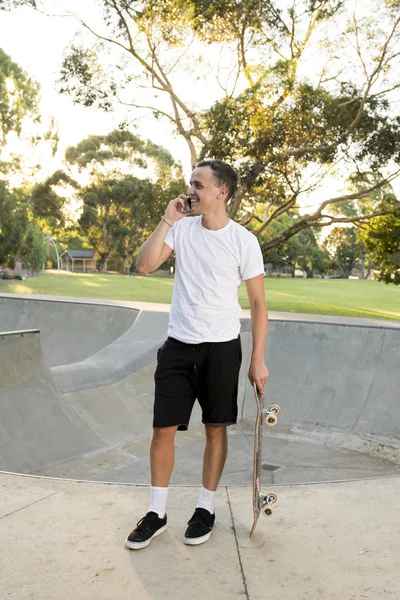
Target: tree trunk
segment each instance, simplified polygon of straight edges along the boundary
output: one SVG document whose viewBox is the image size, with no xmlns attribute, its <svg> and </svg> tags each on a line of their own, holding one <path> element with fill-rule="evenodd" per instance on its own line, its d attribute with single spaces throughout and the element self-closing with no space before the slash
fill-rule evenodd
<svg viewBox="0 0 400 600">
<path fill-rule="evenodd" d="M 372 262 L 370 259 L 368 262 L 368 268 L 367 272 L 366 279 L 370 279 L 371 277 L 372 266 Z"/>
<path fill-rule="evenodd" d="M 128 256 L 127 256 L 123 258 L 122 271 L 125 274 L 129 273 L 129 262 L 130 260 Z"/>
<path fill-rule="evenodd" d="M 99 266 L 99 272 L 103 273 L 107 271 L 107 267 L 108 255 L 104 255 L 100 257 Z"/>
</svg>

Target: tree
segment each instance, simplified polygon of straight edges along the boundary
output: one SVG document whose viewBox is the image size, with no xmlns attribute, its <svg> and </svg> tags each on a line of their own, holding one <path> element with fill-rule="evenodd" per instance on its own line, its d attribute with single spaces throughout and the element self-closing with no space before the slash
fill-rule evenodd
<svg viewBox="0 0 400 600">
<path fill-rule="evenodd" d="M 360 222 L 395 211 L 398 203 L 357 217 L 334 213 L 332 208 L 367 197 L 399 175 L 400 169 L 390 166 L 399 159 L 400 125 L 392 100 L 400 85 L 394 75 L 400 57 L 398 52 L 400 20 L 396 2 L 379 0 L 369 1 L 364 17 L 342 0 L 297 1 L 285 10 L 272 0 L 195 0 L 151 0 L 133 3 L 126 0 L 100 0 L 104 17 L 104 33 L 100 32 L 89 23 L 70 13 L 99 43 L 99 47 L 73 45 L 63 64 L 59 91 L 69 94 L 78 102 L 110 111 L 118 103 L 136 110 L 149 109 L 155 117 L 167 119 L 187 143 L 193 165 L 203 156 L 215 156 L 230 161 L 239 168 L 243 184 L 241 192 L 230 206 L 230 217 L 240 219 L 247 213 L 253 219 L 253 206 L 261 202 L 265 205 L 263 222 L 254 231 L 258 236 L 285 212 L 297 210 L 300 198 L 314 189 L 322 189 L 326 175 L 340 164 L 344 173 L 356 165 L 359 172 L 385 173 L 377 183 L 365 189 L 324 200 L 315 212 L 299 219 L 286 230 L 262 245 L 265 252 L 280 245 L 301 230 L 341 223 Z M 195 105 L 191 91 L 200 68 L 209 73 L 215 72 L 222 91 L 220 99 L 204 110 Z M 221 57 L 207 65 L 191 52 L 193 42 L 209 45 L 215 56 L 230 47 L 231 53 L 225 66 Z M 316 60 L 315 75 L 304 75 L 304 62 L 317 47 L 322 63 Z M 177 70 L 185 67 L 188 83 L 183 90 L 176 83 Z M 140 102 L 142 87 L 154 91 L 154 104 Z M 105 75 L 102 65 L 102 54 L 109 51 L 108 64 L 113 58 L 115 67 Z M 323 33 L 327 23 L 335 32 L 335 43 Z M 229 65 L 234 75 L 223 80 L 222 72 Z M 338 18 L 348 21 L 344 28 Z"/>
<path fill-rule="evenodd" d="M 36 4 L 35 0 L 0 0 L 0 10 L 10 11 L 10 10 L 25 6 L 36 8 Z"/>
<path fill-rule="evenodd" d="M 16 63 L 0 47 L 0 177 L 7 180 L 12 173 L 17 173 L 22 181 L 29 181 L 33 175 L 41 169 L 34 151 L 23 156 L 15 142 L 28 141 L 33 149 L 40 145 L 43 149 L 50 150 L 53 157 L 57 151 L 59 139 L 57 127 L 54 119 L 50 118 L 47 123 L 42 123 L 39 107 L 39 85 Z"/>
<path fill-rule="evenodd" d="M 0 180 L 0 265 L 8 265 L 12 259 L 19 255 L 22 249 L 29 223 L 27 215 L 26 204 L 26 199 L 18 191 L 10 192 L 5 183 Z"/>
<path fill-rule="evenodd" d="M 30 221 L 25 235 L 20 253 L 20 257 L 25 265 L 31 269 L 35 274 L 42 270 L 46 260 L 46 253 L 45 236 L 39 227 Z"/>
<path fill-rule="evenodd" d="M 41 270 L 45 261 L 45 245 L 43 232 L 36 224 L 29 220 L 29 191 L 21 188 L 10 191 L 4 182 L 0 181 L 0 265 L 5 266 L 9 266 L 13 264 L 17 258 L 22 260 L 25 267 L 37 272 Z"/>
<path fill-rule="evenodd" d="M 110 257 L 125 272 L 129 270 L 135 251 L 156 226 L 165 209 L 166 200 L 175 197 L 185 189 L 180 167 L 166 150 L 148 140 L 143 140 L 131 132 L 116 130 L 107 135 L 99 136 L 90 136 L 73 147 L 68 148 L 65 153 L 66 171 L 58 171 L 44 182 L 36 187 L 32 196 L 32 208 L 36 216 L 47 219 L 47 223 L 52 225 L 54 231 L 65 226 L 66 220 L 65 214 L 71 195 L 62 194 L 59 187 L 67 184 L 74 195 L 73 200 L 80 205 L 80 213 L 76 221 L 77 233 L 96 250 L 100 263 L 100 270 L 105 270 Z M 84 172 L 90 183 L 83 185 L 78 182 Z M 57 239 L 62 241 L 62 233 L 58 230 Z"/>
<path fill-rule="evenodd" d="M 5 158 L 3 154 L 7 148 L 9 138 L 13 135 L 20 137 L 27 121 L 34 125 L 40 125 L 40 115 L 38 107 L 39 95 L 39 85 L 17 64 L 0 48 L 0 265 L 12 265 L 16 258 L 22 259 L 25 266 L 36 272 L 42 269 L 45 258 L 45 246 L 43 233 L 38 225 L 32 222 L 31 191 L 31 185 L 23 184 L 19 187 L 12 187 L 9 183 L 10 172 L 22 171 L 21 157 L 17 155 Z M 52 130 L 53 122 L 48 131 L 31 131 L 29 137 L 32 145 L 36 145 L 42 139 L 53 144 L 53 154 L 56 148 L 57 136 Z M 0 10 L 7 10 L 18 5 L 27 4 L 34 5 L 33 2 L 16 2 L 0 2 Z"/>
<path fill-rule="evenodd" d="M 396 285 L 400 285 L 400 212 L 394 215 L 389 215 L 370 220 L 368 228 L 361 233 L 361 237 L 370 256 L 374 262 L 376 267 L 380 268 L 378 279 L 388 284 L 392 283 Z"/>
<path fill-rule="evenodd" d="M 357 227 L 336 227 L 327 237 L 325 241 L 326 246 L 330 252 L 332 260 L 333 266 L 339 268 L 343 278 L 348 278 L 362 254 L 362 245 L 358 237 Z"/>
<path fill-rule="evenodd" d="M 23 121 L 28 116 L 35 121 L 39 120 L 38 103 L 39 86 L 0 48 L 0 145 L 5 145 L 10 132 L 14 132 L 18 135 L 21 133 Z"/>
<path fill-rule="evenodd" d="M 305 229 L 290 238 L 279 246 L 271 250 L 264 254 L 264 261 L 272 263 L 276 265 L 289 265 L 292 270 L 292 277 L 295 277 L 295 269 L 301 269 L 307 274 L 307 278 L 313 278 L 315 273 L 323 274 L 327 271 L 329 260 L 329 256 L 326 250 L 320 246 L 315 232 L 311 229 Z M 270 228 L 267 229 L 267 233 L 263 232 L 260 238 L 260 244 L 267 240 L 267 235 L 275 237 L 294 224 L 299 217 L 294 213 L 286 213 L 281 216 L 272 222 Z"/>
</svg>

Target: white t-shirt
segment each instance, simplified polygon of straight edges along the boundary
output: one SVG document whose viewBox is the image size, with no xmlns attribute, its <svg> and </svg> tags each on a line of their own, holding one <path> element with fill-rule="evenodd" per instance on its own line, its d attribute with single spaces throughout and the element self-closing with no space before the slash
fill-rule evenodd
<svg viewBox="0 0 400 600">
<path fill-rule="evenodd" d="M 260 246 L 256 237 L 242 226 L 231 220 L 224 228 L 217 230 L 210 230 L 203 227 L 201 216 L 183 218 L 172 226 L 164 242 L 173 249 L 176 255 L 176 270 L 172 302 L 169 319 L 168 335 L 184 343 L 221 342 L 236 339 L 240 331 L 240 316 L 241 308 L 238 301 L 238 289 L 242 281 L 250 279 L 264 273 L 263 260 Z"/>
</svg>

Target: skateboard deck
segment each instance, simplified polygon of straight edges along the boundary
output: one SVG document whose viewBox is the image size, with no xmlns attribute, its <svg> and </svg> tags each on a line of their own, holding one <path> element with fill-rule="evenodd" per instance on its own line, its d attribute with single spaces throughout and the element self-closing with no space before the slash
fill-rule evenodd
<svg viewBox="0 0 400 600">
<path fill-rule="evenodd" d="M 264 396 L 259 395 L 255 382 L 253 385 L 257 409 L 257 413 L 255 422 L 254 445 L 253 480 L 253 513 L 254 519 L 250 534 L 250 538 L 253 533 L 257 524 L 261 512 L 267 516 L 271 516 L 273 512 L 272 505 L 276 503 L 277 499 L 276 495 L 272 493 L 265 495 L 261 492 L 261 473 L 263 430 L 264 421 L 269 426 L 274 426 L 277 422 L 277 418 L 280 413 L 280 407 L 276 405 L 271 406 L 267 411 L 264 406 Z"/>
</svg>

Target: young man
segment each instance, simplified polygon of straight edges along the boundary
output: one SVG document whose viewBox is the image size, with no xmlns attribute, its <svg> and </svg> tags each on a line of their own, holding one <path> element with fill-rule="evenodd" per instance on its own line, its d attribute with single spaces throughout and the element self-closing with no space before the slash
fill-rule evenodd
<svg viewBox="0 0 400 600">
<path fill-rule="evenodd" d="M 192 173 L 188 193 L 190 200 L 190 218 L 185 210 L 187 200 L 181 196 L 170 202 L 160 223 L 140 249 L 136 263 L 139 272 L 145 274 L 155 271 L 174 251 L 176 256 L 176 273 L 167 340 L 158 352 L 155 376 L 155 393 L 153 434 L 150 452 L 151 474 L 151 503 L 149 511 L 124 542 L 129 549 L 142 549 L 167 528 L 166 502 L 169 483 L 174 464 L 174 438 L 177 430 L 187 430 L 194 403 L 197 397 L 202 409 L 202 420 L 205 426 L 206 442 L 203 463 L 203 479 L 199 501 L 185 533 L 184 542 L 190 545 L 201 544 L 209 539 L 215 521 L 214 495 L 224 468 L 228 447 L 227 426 L 236 423 L 238 382 L 242 357 L 240 337 L 240 308 L 237 295 L 241 280 L 245 281 L 250 303 L 253 343 L 252 357 L 248 376 L 262 395 L 268 375 L 264 354 L 268 322 L 263 279 L 263 258 L 257 238 L 247 230 L 227 217 L 226 204 L 237 192 L 237 173 L 227 164 L 218 160 L 206 160 L 200 162 Z"/>
</svg>

